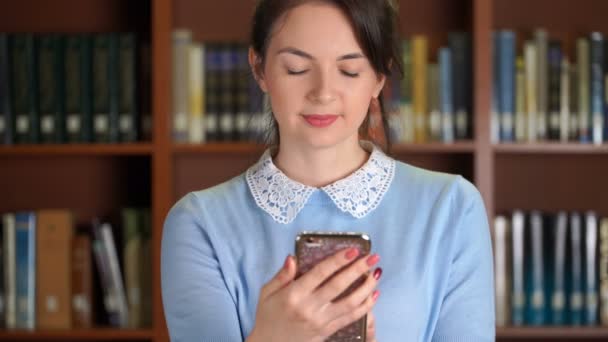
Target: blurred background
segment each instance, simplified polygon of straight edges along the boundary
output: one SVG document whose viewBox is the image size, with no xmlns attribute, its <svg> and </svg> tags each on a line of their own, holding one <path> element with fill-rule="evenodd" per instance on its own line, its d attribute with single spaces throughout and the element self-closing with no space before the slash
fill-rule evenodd
<svg viewBox="0 0 608 342">
<path fill-rule="evenodd" d="M 160 243 L 164 218 L 176 200 L 191 191 L 202 189 L 236 176 L 257 160 L 264 149 L 268 104 L 252 79 L 247 60 L 248 34 L 255 0 L 21 0 L 0 2 L 0 289 L 0 341 L 168 341 L 160 294 Z M 404 79 L 393 77 L 382 92 L 390 118 L 391 154 L 399 160 L 433 170 L 461 174 L 476 185 L 484 197 L 494 242 L 497 332 L 497 341 L 608 341 L 608 45 L 606 41 L 608 1 L 602 0 L 398 0 Z"/>
</svg>

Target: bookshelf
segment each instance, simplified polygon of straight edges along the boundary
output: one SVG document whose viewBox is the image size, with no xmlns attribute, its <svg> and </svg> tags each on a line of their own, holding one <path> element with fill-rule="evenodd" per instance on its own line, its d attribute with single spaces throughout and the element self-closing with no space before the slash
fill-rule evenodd
<svg viewBox="0 0 608 342">
<path fill-rule="evenodd" d="M 122 145 L 0 146 L 0 188 L 5 196 L 0 196 L 0 213 L 28 208 L 66 207 L 75 209 L 78 216 L 84 220 L 101 213 L 116 213 L 119 207 L 129 205 L 148 205 L 152 208 L 153 326 L 146 330 L 97 329 L 51 332 L 0 331 L 0 341 L 94 340 L 99 341 L 168 341 L 162 310 L 160 283 L 160 247 L 163 221 L 172 204 L 187 192 L 216 184 L 240 173 L 259 158 L 264 146 L 239 143 L 217 143 L 198 146 L 174 144 L 171 137 L 171 33 L 176 27 L 192 30 L 195 41 L 246 41 L 254 1 L 146 0 L 55 0 L 4 1 L 0 8 L 0 32 L 92 32 L 135 31 L 151 43 L 152 70 L 151 103 L 153 122 L 152 141 Z M 492 30 L 504 28 L 526 31 L 543 26 L 553 36 L 565 42 L 567 51 L 571 51 L 576 37 L 594 30 L 608 32 L 608 25 L 603 14 L 608 12 L 608 3 L 604 0 L 583 0 L 575 2 L 563 0 L 400 0 L 400 27 L 402 35 L 423 34 L 428 35 L 430 52 L 446 42 L 448 31 L 463 30 L 472 32 L 473 48 L 474 140 L 450 144 L 396 144 L 391 152 L 398 159 L 430 169 L 461 174 L 475 183 L 484 197 L 489 216 L 515 208 L 555 210 L 559 208 L 597 210 L 599 215 L 608 217 L 608 202 L 601 199 L 598 191 L 608 170 L 607 146 L 600 147 L 574 144 L 492 144 L 490 137 L 490 114 L 492 75 Z M 531 327 L 510 327 L 497 329 L 497 341 L 555 340 L 582 341 L 608 339 L 608 328 Z"/>
</svg>

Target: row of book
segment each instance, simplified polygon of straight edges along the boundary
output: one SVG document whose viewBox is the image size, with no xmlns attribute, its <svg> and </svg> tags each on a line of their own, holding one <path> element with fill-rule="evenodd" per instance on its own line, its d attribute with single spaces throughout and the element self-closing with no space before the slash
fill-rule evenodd
<svg viewBox="0 0 608 342">
<path fill-rule="evenodd" d="M 2 215 L 0 234 L 0 291 L 0 325 L 7 329 L 22 329 L 26 330 L 90 328 L 94 326 L 109 326 L 117 328 L 141 328 L 151 326 L 151 285 L 151 270 L 150 217 L 149 209 L 123 208 L 122 213 L 121 233 L 109 223 L 94 219 L 92 224 L 75 226 L 74 214 L 67 210 L 43 210 L 27 212 L 7 213 Z"/>
<path fill-rule="evenodd" d="M 253 78 L 248 62 L 248 48 L 246 44 L 230 43 L 222 43 L 204 44 L 193 41 L 191 31 L 181 29 L 173 31 L 173 133 L 174 141 L 180 143 L 198 143 L 224 141 L 245 141 L 262 142 L 265 128 L 264 122 L 264 95 Z"/>
<path fill-rule="evenodd" d="M 384 94 L 390 116 L 390 125 L 392 140 L 399 142 L 410 143 L 441 142 L 450 143 L 456 140 L 472 139 L 472 46 L 470 32 L 449 32 L 446 46 L 441 46 L 436 53 L 429 50 L 429 38 L 423 35 L 416 35 L 403 41 L 402 46 L 403 78 L 399 79 L 397 72 L 393 74 Z"/>
<path fill-rule="evenodd" d="M 136 33 L 65 34 L 0 33 L 0 144 L 50 144 L 73 143 L 124 143 L 151 139 L 151 118 L 149 112 L 150 55 L 148 46 L 138 41 Z"/>
<path fill-rule="evenodd" d="M 601 218 L 594 212 L 569 212 L 545 213 L 538 211 L 525 212 L 520 210 L 516 210 L 509 215 L 499 215 L 494 219 L 495 282 L 496 298 L 496 321 L 498 326 L 543 325 L 601 325 L 608 326 L 608 218 Z"/>
<path fill-rule="evenodd" d="M 234 43 L 213 43 L 205 44 L 193 41 L 191 32 L 183 29 L 173 31 L 173 138 L 177 143 L 199 143 L 221 141 L 246 141 L 263 142 L 270 122 L 268 98 L 262 93 L 252 75 L 248 61 L 248 49 L 246 45 Z M 472 138 L 472 104 L 471 39 L 469 33 L 453 32 L 448 35 L 448 45 L 439 50 L 436 63 L 430 62 L 428 37 L 416 36 L 403 41 L 404 78 L 400 79 L 396 76 L 387 82 L 387 90 L 384 94 L 390 116 L 391 139 L 402 142 L 452 141 Z"/>
<path fill-rule="evenodd" d="M 521 40 L 518 45 L 516 32 L 512 30 L 500 30 L 493 33 L 493 63 L 494 67 L 492 113 L 492 138 L 494 142 L 533 142 L 545 140 L 553 141 L 601 144 L 608 141 L 608 54 L 606 50 L 608 46 L 602 33 L 593 31 L 589 36 L 577 38 L 574 51 L 568 51 L 562 42 L 551 38 L 545 29 L 536 29 L 531 37 L 519 37 Z"/>
</svg>

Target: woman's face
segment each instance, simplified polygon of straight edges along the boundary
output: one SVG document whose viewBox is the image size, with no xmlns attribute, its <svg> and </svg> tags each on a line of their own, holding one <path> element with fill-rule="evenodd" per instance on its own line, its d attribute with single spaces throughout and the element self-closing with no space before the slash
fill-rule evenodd
<svg viewBox="0 0 608 342">
<path fill-rule="evenodd" d="M 365 56 L 357 41 L 349 20 L 340 9 L 329 4 L 314 2 L 301 5 L 286 13 L 276 24 L 267 51 L 264 69 L 258 80 L 262 90 L 269 94 L 273 112 L 278 123 L 281 143 L 297 144 L 320 148 L 334 146 L 352 139 L 356 141 L 358 137 L 358 130 L 366 116 L 372 97 L 378 97 L 384 83 L 385 76 L 378 76 Z M 254 62 L 255 55 L 250 50 L 250 63 Z"/>
</svg>

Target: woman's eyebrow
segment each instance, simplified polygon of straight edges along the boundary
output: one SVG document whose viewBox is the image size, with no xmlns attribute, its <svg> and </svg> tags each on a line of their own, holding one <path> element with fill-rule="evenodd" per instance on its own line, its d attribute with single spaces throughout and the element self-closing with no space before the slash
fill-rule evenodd
<svg viewBox="0 0 608 342">
<path fill-rule="evenodd" d="M 305 58 L 311 60 L 315 60 L 315 58 L 311 55 L 299 49 L 292 47 L 287 47 L 280 49 L 277 53 L 277 54 L 288 53 Z M 346 60 L 350 59 L 365 58 L 365 56 L 360 53 L 350 53 L 345 55 L 344 55 L 337 58 L 337 61 Z"/>
</svg>

